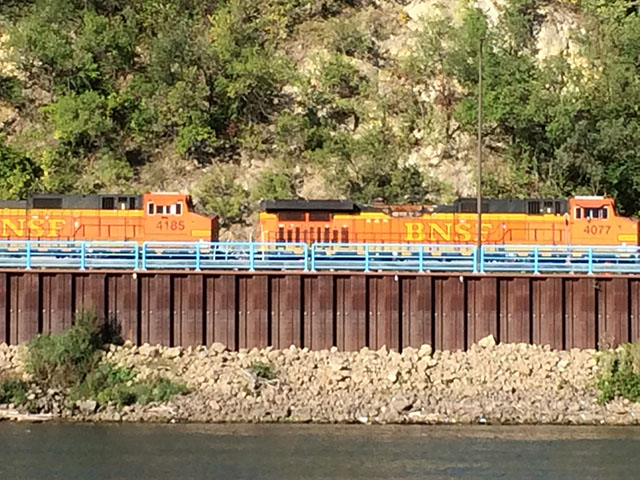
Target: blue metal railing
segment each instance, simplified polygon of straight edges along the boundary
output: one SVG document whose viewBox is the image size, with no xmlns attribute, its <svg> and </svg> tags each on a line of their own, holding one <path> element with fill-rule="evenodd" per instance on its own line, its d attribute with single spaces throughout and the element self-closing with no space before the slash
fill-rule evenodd
<svg viewBox="0 0 640 480">
<path fill-rule="evenodd" d="M 640 246 L 593 246 L 483 245 L 479 251 L 472 245 L 386 244 L 363 244 L 317 243 L 310 246 L 302 243 L 214 242 L 146 242 L 139 246 L 136 242 L 23 241 L 5 240 L 0 242 L 0 267 L 24 269 L 43 268 L 78 269 L 121 269 L 144 270 L 148 269 L 207 270 L 249 270 L 346 271 L 381 272 L 390 271 L 424 272 L 525 273 L 541 274 L 550 273 L 578 273 L 587 274 L 610 273 L 640 274 Z"/>
</svg>

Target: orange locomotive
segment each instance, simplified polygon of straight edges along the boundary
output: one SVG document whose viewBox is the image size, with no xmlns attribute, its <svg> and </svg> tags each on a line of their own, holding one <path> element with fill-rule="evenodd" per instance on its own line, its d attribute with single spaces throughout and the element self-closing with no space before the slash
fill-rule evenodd
<svg viewBox="0 0 640 480">
<path fill-rule="evenodd" d="M 25 201 L 0 201 L 0 240 L 94 240 L 117 241 L 213 241 L 218 239 L 218 218 L 211 218 L 194 213 L 189 195 L 177 193 L 149 193 L 142 195 L 72 195 L 42 194 L 34 195 Z"/>
<path fill-rule="evenodd" d="M 260 239 L 267 242 L 400 243 L 433 243 L 472 244 L 476 242 L 477 228 L 477 199 L 460 199 L 449 206 L 361 206 L 349 201 L 332 201 L 268 200 L 262 202 L 259 219 Z M 483 244 L 600 245 L 638 245 L 638 220 L 617 216 L 613 199 L 604 197 L 573 197 L 568 200 L 552 199 L 516 199 L 498 200 L 482 199 L 482 240 Z"/>
</svg>

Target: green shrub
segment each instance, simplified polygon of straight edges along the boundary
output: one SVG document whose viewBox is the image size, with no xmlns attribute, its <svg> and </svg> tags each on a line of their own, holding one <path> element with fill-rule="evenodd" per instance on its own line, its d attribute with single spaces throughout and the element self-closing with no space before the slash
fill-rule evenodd
<svg viewBox="0 0 640 480">
<path fill-rule="evenodd" d="M 85 313 L 78 315 L 74 325 L 63 333 L 58 335 L 39 335 L 29 345 L 27 360 L 27 369 L 36 383 L 46 388 L 55 388 L 64 389 L 81 383 L 90 372 L 97 366 L 99 359 L 97 352 L 104 343 L 100 326 L 95 316 Z"/>
<path fill-rule="evenodd" d="M 614 350 L 609 350 L 602 353 L 599 359 L 599 364 L 600 370 L 597 381 L 597 386 L 600 391 L 598 400 L 601 402 L 606 402 L 616 397 L 623 397 L 635 402 L 640 401 L 640 342 L 624 344 Z"/>
<path fill-rule="evenodd" d="M 17 379 L 10 379 L 0 382 L 0 404 L 12 403 L 20 405 L 25 403 L 27 394 L 29 387 L 28 383 Z"/>
<path fill-rule="evenodd" d="M 255 361 L 251 364 L 250 368 L 256 375 L 259 378 L 266 380 L 272 380 L 277 378 L 277 373 L 274 368 L 270 363 L 266 363 L 261 361 Z"/>
<path fill-rule="evenodd" d="M 74 399 L 89 398 L 95 399 L 100 406 L 111 402 L 120 407 L 136 403 L 145 404 L 151 402 L 166 402 L 176 395 L 185 394 L 190 390 L 183 384 L 174 382 L 164 378 L 140 381 L 136 379 L 136 371 L 130 368 L 120 367 L 106 363 L 97 366 L 92 372 L 88 374 L 82 382 L 71 390 L 70 397 Z"/>
<path fill-rule="evenodd" d="M 242 222 L 245 216 L 248 212 L 248 202 L 249 194 L 246 189 L 237 183 L 234 173 L 229 167 L 221 167 L 219 168 L 213 168 L 207 173 L 203 177 L 194 190 L 194 195 L 202 206 L 207 214 L 219 216 L 221 226 L 227 227 L 234 223 Z"/>
</svg>

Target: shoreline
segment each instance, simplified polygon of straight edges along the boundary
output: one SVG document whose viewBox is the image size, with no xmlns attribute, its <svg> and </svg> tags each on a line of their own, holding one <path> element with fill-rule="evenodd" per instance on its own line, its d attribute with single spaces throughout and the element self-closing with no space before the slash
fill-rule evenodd
<svg viewBox="0 0 640 480">
<path fill-rule="evenodd" d="M 374 351 L 365 348 L 358 352 L 314 351 L 292 347 L 286 350 L 260 349 L 229 351 L 221 344 L 186 348 L 143 345 L 109 346 L 101 361 L 134 368 L 140 379 L 163 377 L 183 382 L 192 390 L 188 394 L 175 396 L 169 402 L 126 406 L 119 410 L 114 404 L 100 405 L 94 400 L 84 400 L 69 404 L 60 391 L 30 392 L 31 400 L 40 406 L 33 421 L 204 423 L 422 424 L 431 425 L 640 425 L 640 404 L 617 398 L 605 404 L 598 403 L 595 382 L 598 370 L 597 351 L 590 350 L 555 351 L 546 346 L 523 344 L 496 344 L 490 335 L 464 352 L 433 351 L 426 344 L 419 349 L 407 348 L 400 353 L 384 348 Z M 10 347 L 3 344 L 0 348 L 0 378 L 25 378 L 23 359 L 26 346 Z M 5 413 L 10 409 L 14 421 L 29 421 L 19 406 L 0 405 Z"/>
</svg>

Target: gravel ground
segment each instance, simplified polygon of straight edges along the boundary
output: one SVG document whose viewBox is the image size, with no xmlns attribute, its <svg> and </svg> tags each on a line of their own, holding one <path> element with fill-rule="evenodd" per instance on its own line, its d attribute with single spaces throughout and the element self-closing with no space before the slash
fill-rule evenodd
<svg viewBox="0 0 640 480">
<path fill-rule="evenodd" d="M 193 391 L 164 404 L 136 405 L 119 410 L 111 405 L 96 408 L 94 401 L 80 402 L 65 408 L 61 393 L 51 391 L 36 393 L 40 413 L 52 413 L 54 418 L 67 418 L 82 421 L 239 422 L 402 423 L 597 424 L 639 424 L 640 405 L 619 398 L 603 405 L 596 402 L 597 352 L 592 350 L 555 351 L 548 347 L 525 344 L 496 344 L 490 335 L 466 352 L 433 351 L 428 344 L 417 349 L 409 348 L 400 353 L 383 348 L 377 351 L 363 349 L 359 352 L 311 351 L 294 347 L 285 350 L 257 349 L 230 352 L 221 344 L 190 348 L 151 346 L 111 346 L 102 360 L 136 368 L 140 378 L 163 376 L 185 382 Z M 21 376 L 26 379 L 22 363 L 25 348 L 0 345 L 0 376 Z M 13 405 L 4 405 L 5 411 L 15 411 Z M 259 373 L 258 364 L 270 365 Z"/>
</svg>

